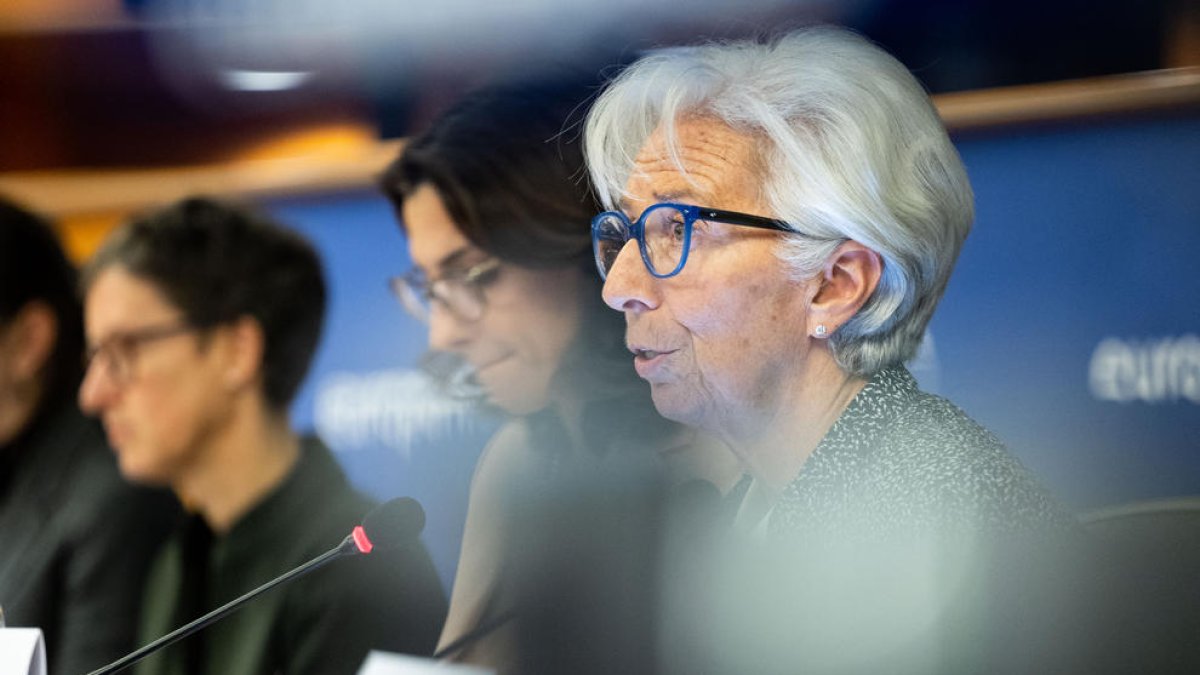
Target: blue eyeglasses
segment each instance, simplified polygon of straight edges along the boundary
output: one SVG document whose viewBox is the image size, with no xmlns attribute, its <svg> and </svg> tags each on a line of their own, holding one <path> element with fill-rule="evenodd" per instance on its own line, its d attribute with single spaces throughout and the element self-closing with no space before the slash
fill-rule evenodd
<svg viewBox="0 0 1200 675">
<path fill-rule="evenodd" d="M 644 264 L 653 277 L 666 278 L 678 274 L 686 263 L 691 244 L 694 223 L 699 220 L 792 233 L 797 232 L 783 221 L 731 211 L 671 203 L 658 203 L 646 208 L 634 223 L 622 211 L 607 211 L 599 214 L 592 221 L 592 238 L 596 264 L 601 278 L 605 280 L 620 251 L 631 238 L 636 238 Z"/>
</svg>

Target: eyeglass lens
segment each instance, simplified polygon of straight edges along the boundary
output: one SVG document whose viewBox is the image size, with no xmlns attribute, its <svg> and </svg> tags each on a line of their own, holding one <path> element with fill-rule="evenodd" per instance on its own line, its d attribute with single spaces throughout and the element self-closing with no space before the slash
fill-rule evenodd
<svg viewBox="0 0 1200 675">
<path fill-rule="evenodd" d="M 593 227 L 593 234 L 594 250 L 597 266 L 601 273 L 602 277 L 606 277 L 614 264 L 619 253 L 631 236 L 630 230 L 624 218 L 612 213 L 605 213 L 598 217 Z"/>
<path fill-rule="evenodd" d="M 430 283 L 423 279 L 406 279 L 401 284 L 399 296 L 405 309 L 418 320 L 429 323 L 432 312 L 432 301 L 436 300 L 444 305 L 446 309 L 465 321 L 479 320 L 483 312 L 483 299 L 476 283 L 472 280 L 460 279 L 440 279 Z"/>
<path fill-rule="evenodd" d="M 430 305 L 428 297 L 428 289 L 423 280 L 413 279 L 405 277 L 398 277 L 393 279 L 391 286 L 393 292 L 405 310 L 413 317 L 425 323 L 429 323 Z"/>
<path fill-rule="evenodd" d="M 127 382 L 132 378 L 135 360 L 142 345 L 189 332 L 195 329 L 185 324 L 180 324 L 143 329 L 123 334 L 113 335 L 104 342 L 84 352 L 84 369 L 90 369 L 98 358 L 114 381 L 121 383 Z"/>
<path fill-rule="evenodd" d="M 649 208 L 641 217 L 643 232 L 643 252 L 654 274 L 669 274 L 677 268 L 682 257 L 687 237 L 687 222 L 685 213 L 671 206 L 660 205 Z M 624 217 L 614 213 L 606 213 L 598 217 L 594 229 L 596 263 L 606 277 L 611 269 L 621 249 L 632 235 Z"/>
</svg>

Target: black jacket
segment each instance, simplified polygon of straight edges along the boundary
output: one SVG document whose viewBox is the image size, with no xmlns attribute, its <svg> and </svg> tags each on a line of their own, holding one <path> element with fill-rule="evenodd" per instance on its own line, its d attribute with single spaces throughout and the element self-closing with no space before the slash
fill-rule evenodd
<svg viewBox="0 0 1200 675">
<path fill-rule="evenodd" d="M 168 493 L 132 487 L 123 481 L 98 424 L 83 417 L 73 405 L 63 405 L 41 415 L 20 438 L 0 450 L 0 600 L 9 626 L 41 627 L 45 635 L 50 673 L 74 675 L 93 670 L 132 650 L 142 583 L 151 555 L 161 543 L 177 515 L 177 503 Z"/>
</svg>

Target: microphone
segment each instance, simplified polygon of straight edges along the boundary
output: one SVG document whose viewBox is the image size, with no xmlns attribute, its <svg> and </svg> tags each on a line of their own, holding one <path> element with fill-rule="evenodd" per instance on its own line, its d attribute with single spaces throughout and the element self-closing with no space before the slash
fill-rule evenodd
<svg viewBox="0 0 1200 675">
<path fill-rule="evenodd" d="M 425 526 L 425 514 L 419 503 L 411 498 L 403 497 L 391 500 L 373 509 L 338 546 L 152 642 L 88 675 L 107 675 L 121 671 L 163 648 L 176 642 L 225 617 L 268 590 L 302 576 L 340 557 L 369 554 L 374 550 L 390 550 L 416 539 Z"/>
<path fill-rule="evenodd" d="M 423 530 L 426 522 L 425 512 L 417 501 L 407 496 L 393 499 L 375 508 L 365 516 L 361 525 L 355 527 L 352 533 L 347 539 L 353 539 L 359 552 L 366 554 L 377 548 L 381 550 L 395 549 L 416 539 Z"/>
</svg>

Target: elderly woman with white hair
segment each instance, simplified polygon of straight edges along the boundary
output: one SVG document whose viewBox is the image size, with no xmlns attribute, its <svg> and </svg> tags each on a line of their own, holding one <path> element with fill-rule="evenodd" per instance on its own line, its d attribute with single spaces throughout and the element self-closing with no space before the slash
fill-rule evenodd
<svg viewBox="0 0 1200 675">
<path fill-rule="evenodd" d="M 870 536 L 912 531 L 1013 533 L 1070 528 L 1072 520 L 992 435 L 943 398 L 921 392 L 903 364 L 915 355 L 974 217 L 972 193 L 963 165 L 925 91 L 899 62 L 867 41 L 840 29 L 810 27 L 768 42 L 735 42 L 653 51 L 625 71 L 603 91 L 586 122 L 588 167 L 607 210 L 593 220 L 593 240 L 606 303 L 626 316 L 628 345 L 638 374 L 651 384 L 654 403 L 663 416 L 714 432 L 730 444 L 753 480 L 737 517 L 744 530 L 777 535 L 814 532 Z"/>
</svg>

